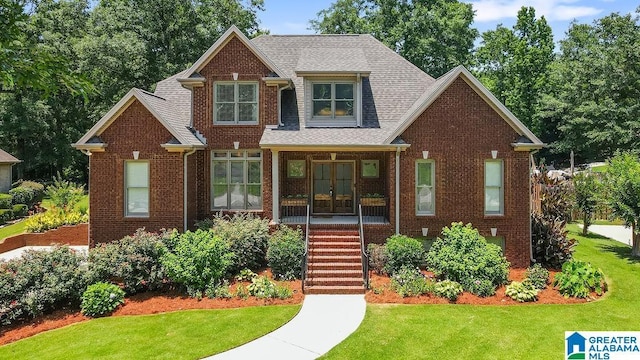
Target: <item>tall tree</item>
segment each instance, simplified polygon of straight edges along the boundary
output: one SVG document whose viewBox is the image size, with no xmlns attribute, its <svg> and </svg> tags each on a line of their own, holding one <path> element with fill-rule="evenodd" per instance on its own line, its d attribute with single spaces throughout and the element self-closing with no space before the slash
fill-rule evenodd
<svg viewBox="0 0 640 360">
<path fill-rule="evenodd" d="M 550 67 L 554 59 L 553 51 L 554 47 L 552 31 L 544 17 L 536 19 L 534 7 L 522 7 L 518 13 L 517 21 L 512 30 L 499 25 L 493 30 L 488 31 L 482 34 L 482 43 L 476 54 L 476 63 L 478 76 L 485 85 L 522 121 L 536 133 L 540 134 L 544 132 L 544 124 L 536 117 L 540 110 L 540 99 L 547 89 L 549 78 Z"/>
<path fill-rule="evenodd" d="M 586 24 L 572 24 L 565 39 L 560 42 L 560 52 L 557 62 L 552 69 L 550 92 L 544 97 L 541 117 L 547 124 L 554 124 L 557 129 L 556 138 L 551 141 L 551 151 L 555 153 L 568 153 L 573 149 L 580 160 L 601 160 L 613 155 L 617 150 L 627 150 L 640 153 L 640 77 L 640 7 L 634 15 L 620 15 L 615 13 L 595 21 L 592 25 Z"/>
<path fill-rule="evenodd" d="M 609 165 L 605 177 L 609 195 L 609 203 L 614 215 L 618 217 L 624 221 L 626 225 L 631 227 L 632 231 L 632 257 L 640 257 L 640 160 L 635 154 L 628 153 L 618 153 L 608 161 Z"/>
<path fill-rule="evenodd" d="M 467 65 L 470 63 L 473 44 L 478 35 L 477 30 L 471 27 L 473 20 L 473 10 L 471 4 L 462 3 L 456 0 L 338 0 L 327 9 L 320 11 L 315 19 L 310 22 L 311 28 L 320 33 L 369 33 L 421 69 L 435 77 L 440 76 L 459 64 Z"/>
</svg>

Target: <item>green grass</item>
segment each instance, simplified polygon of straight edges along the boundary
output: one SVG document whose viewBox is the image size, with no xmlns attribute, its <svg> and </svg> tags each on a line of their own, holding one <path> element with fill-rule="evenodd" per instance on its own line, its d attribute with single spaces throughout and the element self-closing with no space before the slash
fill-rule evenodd
<svg viewBox="0 0 640 360">
<path fill-rule="evenodd" d="M 25 222 L 23 219 L 22 221 L 0 228 L 0 242 L 2 242 L 8 237 L 20 234 L 24 232 L 25 232 Z"/>
<path fill-rule="evenodd" d="M 592 167 L 591 170 L 593 172 L 601 173 L 606 171 L 608 167 L 608 164 L 603 164 L 605 165 L 595 166 L 597 167 Z"/>
<path fill-rule="evenodd" d="M 625 224 L 623 220 L 619 219 L 614 219 L 616 220 L 592 220 L 592 225 L 623 225 Z M 575 222 L 579 224 L 581 224 L 584 222 L 581 220 L 576 220 Z"/>
<path fill-rule="evenodd" d="M 191 310 L 154 315 L 110 317 L 96 319 L 43 333 L 17 342 L 0 347 L 0 359 L 68 359 L 197 359 L 224 351 L 245 343 L 272 331 L 291 319 L 299 310 L 301 306 L 261 306 L 236 309 L 212 310 Z"/>
<path fill-rule="evenodd" d="M 77 210 L 82 209 L 80 208 L 88 209 L 89 203 L 89 196 L 85 194 L 75 206 L 74 208 Z M 44 198 L 41 203 L 41 206 L 46 209 L 51 209 L 53 206 L 53 204 L 49 198 Z"/>
<path fill-rule="evenodd" d="M 630 247 L 612 240 L 591 234 L 587 237 L 579 236 L 579 229 L 573 224 L 568 227 L 571 235 L 579 241 L 575 255 L 576 259 L 588 261 L 603 270 L 608 279 L 609 291 L 602 299 L 589 303 L 566 305 L 547 305 L 539 304 L 516 306 L 430 305 L 388 305 L 370 304 L 363 322 L 357 331 L 322 358 L 329 359 L 559 359 L 564 355 L 564 331 L 580 330 L 587 331 L 609 330 L 638 331 L 637 310 L 640 304 L 640 261 L 630 258 Z"/>
</svg>

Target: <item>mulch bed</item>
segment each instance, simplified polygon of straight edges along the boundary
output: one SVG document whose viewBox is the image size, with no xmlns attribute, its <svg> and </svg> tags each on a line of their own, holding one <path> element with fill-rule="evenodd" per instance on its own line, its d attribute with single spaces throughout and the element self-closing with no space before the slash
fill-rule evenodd
<svg viewBox="0 0 640 360">
<path fill-rule="evenodd" d="M 191 309 L 220 309 L 270 305 L 280 305 L 301 304 L 304 298 L 300 281 L 277 282 L 288 287 L 294 292 L 292 298 L 282 300 L 274 299 L 263 300 L 251 297 L 245 300 L 237 298 L 225 299 L 199 299 L 190 298 L 176 292 L 148 292 L 132 296 L 125 299 L 125 304 L 117 309 L 111 316 L 122 316 L 152 314 Z M 60 310 L 24 323 L 10 326 L 0 330 L 0 346 L 9 343 L 46 331 L 89 320 L 77 310 Z M 494 296 L 483 298 L 465 292 L 457 299 L 456 304 L 490 305 L 566 304 L 583 303 L 590 300 L 563 297 L 556 289 L 549 287 L 539 292 L 538 301 L 529 303 L 520 303 L 505 295 L 505 287 L 501 286 Z M 429 295 L 403 298 L 391 290 L 389 277 L 372 274 L 370 281 L 371 290 L 366 293 L 365 298 L 368 303 L 427 304 L 448 304 L 449 300 Z M 512 269 L 509 276 L 509 280 L 522 281 L 525 277 L 525 269 Z M 247 286 L 248 282 L 231 284 L 231 293 L 235 292 L 236 287 L 240 284 Z M 270 272 L 266 269 L 261 275 L 271 276 Z M 556 272 L 550 271 L 550 279 L 554 276 Z M 596 294 L 591 295 L 596 298 Z"/>
</svg>

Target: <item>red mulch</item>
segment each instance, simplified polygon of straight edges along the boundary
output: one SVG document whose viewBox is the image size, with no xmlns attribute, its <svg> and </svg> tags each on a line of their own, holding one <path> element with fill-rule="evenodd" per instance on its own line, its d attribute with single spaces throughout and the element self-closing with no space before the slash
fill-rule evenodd
<svg viewBox="0 0 640 360">
<path fill-rule="evenodd" d="M 149 292 L 135 295 L 125 299 L 125 304 L 117 309 L 111 316 L 122 316 L 160 313 L 190 309 L 213 309 L 236 308 L 252 306 L 300 304 L 304 297 L 302 293 L 300 281 L 277 282 L 293 290 L 293 298 L 282 300 L 270 299 L 262 300 L 251 297 L 245 300 L 237 298 L 225 299 L 210 299 L 206 298 L 199 300 L 187 297 L 176 292 Z M 16 341 L 45 331 L 62 327 L 91 319 L 84 316 L 77 310 L 60 310 L 25 323 L 13 325 L 0 330 L 0 345 Z M 538 301 L 530 303 L 520 303 L 505 295 L 505 287 L 501 286 L 494 296 L 483 298 L 465 292 L 457 299 L 456 304 L 492 305 L 562 304 L 582 303 L 589 301 L 585 299 L 565 298 L 556 290 L 550 287 L 538 293 Z M 389 277 L 373 274 L 370 279 L 370 289 L 365 296 L 366 301 L 370 303 L 429 304 L 448 304 L 449 300 L 429 295 L 403 298 L 391 290 Z M 525 269 L 511 269 L 509 279 L 520 282 L 524 279 Z M 240 283 L 230 285 L 232 295 Z M 270 272 L 266 269 L 261 275 L 271 276 Z M 556 271 L 551 271 L 550 279 L 555 275 Z M 244 282 L 245 287 L 250 283 Z M 592 294 L 594 298 L 598 295 Z"/>
</svg>

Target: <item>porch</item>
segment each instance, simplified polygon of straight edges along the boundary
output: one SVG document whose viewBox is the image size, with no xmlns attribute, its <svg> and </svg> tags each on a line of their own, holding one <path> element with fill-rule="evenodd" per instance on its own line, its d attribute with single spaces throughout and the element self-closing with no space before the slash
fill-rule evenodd
<svg viewBox="0 0 640 360">
<path fill-rule="evenodd" d="M 354 215 L 317 216 L 310 216 L 310 225 L 358 225 L 358 217 Z M 289 216 L 284 216 L 280 219 L 282 223 L 290 225 L 303 225 L 306 221 L 306 216 L 294 215 Z M 363 216 L 363 224 L 389 224 L 388 219 L 384 216 Z"/>
</svg>

